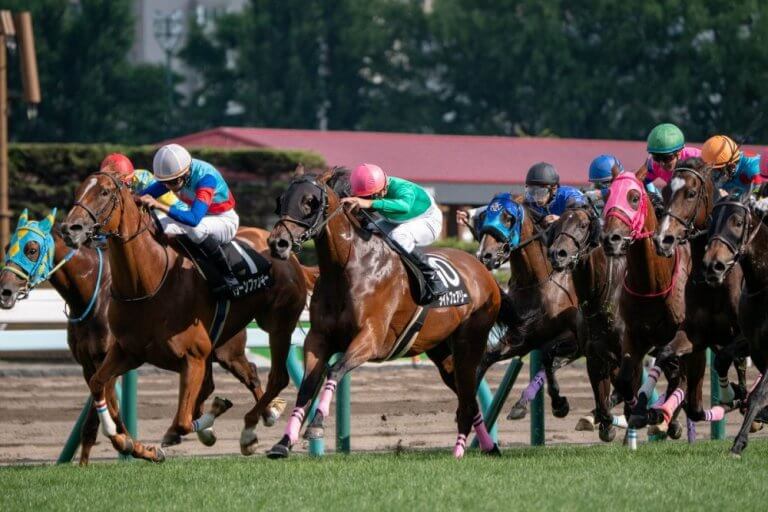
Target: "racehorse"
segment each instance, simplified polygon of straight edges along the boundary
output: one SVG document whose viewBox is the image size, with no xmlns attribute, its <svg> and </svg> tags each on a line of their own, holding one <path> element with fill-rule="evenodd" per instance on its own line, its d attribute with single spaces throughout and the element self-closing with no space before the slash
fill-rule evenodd
<svg viewBox="0 0 768 512">
<path fill-rule="evenodd" d="M 671 258 L 677 246 L 689 242 L 692 258 L 693 272 L 686 289 L 686 317 L 683 328 L 688 337 L 678 336 L 658 354 L 657 366 L 670 365 L 673 371 L 680 366 L 675 360 L 686 354 L 696 353 L 695 362 L 690 361 L 688 386 L 692 389 L 700 389 L 704 377 L 704 355 L 697 354 L 710 347 L 716 355 L 715 368 L 721 378 L 722 402 L 733 402 L 734 398 L 744 399 L 746 395 L 746 341 L 741 335 L 737 317 L 739 298 L 741 294 L 743 277 L 738 261 L 726 276 L 721 286 L 709 286 L 703 278 L 703 257 L 707 242 L 706 235 L 718 189 L 714 185 L 713 170 L 699 158 L 690 158 L 678 164 L 670 184 L 671 194 L 663 217 L 654 240 L 659 254 Z M 731 362 L 737 368 L 739 384 L 734 392 L 728 383 L 727 375 Z M 690 403 L 687 412 L 693 421 L 705 420 L 705 410 L 692 408 Z M 738 360 L 734 362 L 734 355 L 739 355 Z"/>
<path fill-rule="evenodd" d="M 28 221 L 26 211 L 21 215 L 14 237 L 21 242 L 14 255 L 9 253 L 0 275 L 0 308 L 12 309 L 18 300 L 25 298 L 32 289 L 48 279 L 68 305 L 67 341 L 74 358 L 81 366 L 87 384 L 105 358 L 108 348 L 115 340 L 107 320 L 111 274 L 103 249 L 84 246 L 75 251 L 67 247 L 59 232 L 52 225 L 55 215 L 55 210 L 43 222 Z M 247 387 L 257 401 L 263 393 L 256 366 L 247 359 L 245 353 L 246 334 L 243 329 L 231 339 L 219 344 L 213 352 L 213 358 Z M 88 412 L 81 431 L 80 465 L 88 465 L 90 452 L 96 440 L 99 424 L 97 411 L 92 408 Z M 284 408 L 284 401 L 276 397 L 270 407 L 264 423 L 274 424 Z M 207 446 L 212 446 L 217 440 L 212 427 L 196 432 L 200 441 Z M 117 410 L 113 383 L 108 383 L 105 389 L 106 400 Z M 262 249 L 266 247 L 267 232 L 260 229 L 258 244 Z M 124 433 L 125 428 L 118 414 L 113 417 L 119 432 Z M 25 269 L 24 258 L 19 257 L 23 253 L 32 267 Z M 196 412 L 195 419 L 203 413 L 201 409 Z M 34 272 L 35 264 L 41 272 Z"/>
<path fill-rule="evenodd" d="M 608 443 L 615 438 L 615 429 L 610 411 L 617 400 L 611 396 L 611 385 L 617 375 L 621 353 L 621 341 L 625 326 L 623 319 L 618 313 L 617 306 L 626 267 L 625 257 L 607 258 L 599 240 L 601 229 L 599 216 L 591 209 L 585 207 L 567 209 L 555 225 L 549 250 L 549 257 L 555 271 L 571 273 L 588 333 L 585 350 L 588 373 L 595 400 L 594 422 L 598 423 L 600 439 Z"/>
<path fill-rule="evenodd" d="M 319 177 L 298 175 L 278 200 L 279 219 L 270 235 L 269 243 L 275 257 L 288 259 L 292 249 L 311 239 L 315 241 L 321 273 L 311 299 L 310 311 L 311 327 L 304 344 L 305 375 L 285 434 L 267 455 L 272 458 L 286 458 L 297 440 L 307 412 L 324 379 L 327 364 L 333 354 L 342 353 L 341 358 L 327 369 L 327 380 L 321 394 L 318 408 L 305 433 L 308 438 L 322 438 L 324 419 L 329 415 L 329 405 L 337 383 L 347 373 L 368 361 L 382 361 L 400 355 L 414 355 L 426 352 L 437 366 L 444 381 L 458 396 L 457 422 L 458 434 L 453 453 L 456 458 L 463 457 L 467 437 L 474 426 L 482 451 L 491 454 L 498 454 L 498 447 L 489 436 L 475 397 L 476 371 L 500 308 L 501 292 L 492 275 L 472 256 L 462 251 L 436 248 L 427 252 L 427 257 L 437 259 L 452 268 L 451 274 L 465 283 L 469 301 L 465 305 L 445 307 L 433 303 L 424 310 L 415 304 L 409 284 L 409 275 L 402 260 L 381 237 L 372 235 L 354 214 L 340 204 L 340 197 L 349 194 L 348 171 L 337 169 L 327 171 Z M 420 317 L 424 323 L 419 331 L 411 328 Z"/>
<path fill-rule="evenodd" d="M 644 427 L 648 421 L 647 401 L 659 375 L 650 373 L 641 390 L 642 360 L 651 349 L 663 347 L 676 336 L 686 336 L 681 329 L 685 316 L 685 287 L 691 264 L 689 246 L 677 246 L 673 259 L 657 255 L 652 238 L 657 226 L 657 220 L 649 197 L 643 185 L 633 173 L 625 172 L 614 178 L 603 213 L 605 223 L 601 242 L 608 258 L 626 257 L 626 272 L 619 300 L 619 311 L 626 325 L 622 339 L 620 369 L 614 385 L 625 402 L 625 412 L 629 419 L 629 427 Z M 677 393 L 670 392 L 679 388 L 681 374 L 677 371 L 673 378 L 667 372 L 669 387 L 662 409 L 665 421 L 669 422 L 680 406 L 683 398 Z"/>
<path fill-rule="evenodd" d="M 504 321 L 510 325 L 510 329 L 494 348 L 487 352 L 481 363 L 480 376 L 495 362 L 524 355 L 535 349 L 541 349 L 543 354 L 543 370 L 536 375 L 508 415 L 508 419 L 518 419 L 525 416 L 528 402 L 534 398 L 546 378 L 553 414 L 557 417 L 566 417 L 569 411 L 568 399 L 561 395 L 554 371 L 581 357 L 585 333 L 572 278 L 568 273 L 554 272 L 547 256 L 546 232 L 535 225 L 531 212 L 508 194 L 502 194 L 495 197 L 486 210 L 486 215 L 479 233 L 481 238 L 478 256 L 489 270 L 497 268 L 508 260 L 512 276 L 509 282 L 507 295 L 513 305 Z"/>
<path fill-rule="evenodd" d="M 742 425 L 731 449 L 732 455 L 739 456 L 747 446 L 749 430 L 757 415 L 768 401 L 768 380 L 765 376 L 768 366 L 768 318 L 765 313 L 768 308 L 768 269 L 766 265 L 766 252 L 768 248 L 768 228 L 761 219 L 750 211 L 749 207 L 738 201 L 727 200 L 715 203 L 712 220 L 708 233 L 708 243 L 703 259 L 706 281 L 715 286 L 722 286 L 730 272 L 734 270 L 738 261 L 744 274 L 745 284 L 739 301 L 738 318 L 741 328 L 749 343 L 751 358 L 762 374 L 747 399 L 748 407 Z"/>
<path fill-rule="evenodd" d="M 255 429 L 258 420 L 266 414 L 270 403 L 289 382 L 286 363 L 291 337 L 305 303 L 308 279 L 295 257 L 285 261 L 272 260 L 270 274 L 274 285 L 250 296 L 225 303 L 225 309 L 218 309 L 207 282 L 190 259 L 172 245 L 159 230 L 150 213 L 139 209 L 129 189 L 113 174 L 98 172 L 86 178 L 76 192 L 76 200 L 61 228 L 63 236 L 68 245 L 78 247 L 95 237 L 106 236 L 112 279 L 108 318 L 115 341 L 108 349 L 104 361 L 90 380 L 89 385 L 104 433 L 118 451 L 152 461 L 163 461 L 164 453 L 152 446 L 145 446 L 123 433 L 118 433 L 104 405 L 104 387 L 111 380 L 145 362 L 180 373 L 180 388 L 177 414 L 162 440 L 163 447 L 178 444 L 182 435 L 210 427 L 216 417 L 232 405 L 222 400 L 214 400 L 211 411 L 197 418 L 205 397 L 212 391 L 211 356 L 218 348 L 210 333 L 215 317 L 224 318 L 219 324 L 218 340 L 231 340 L 255 317 L 260 327 L 268 333 L 272 364 L 266 390 L 246 416 L 240 440 L 241 453 L 252 454 L 258 441 Z M 255 250 L 263 242 L 263 234 L 254 228 L 242 228 L 237 236 Z"/>
</svg>

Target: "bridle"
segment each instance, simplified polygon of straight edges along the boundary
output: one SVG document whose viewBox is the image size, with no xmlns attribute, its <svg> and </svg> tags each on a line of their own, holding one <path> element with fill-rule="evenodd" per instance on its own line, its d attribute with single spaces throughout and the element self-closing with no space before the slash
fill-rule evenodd
<svg viewBox="0 0 768 512">
<path fill-rule="evenodd" d="M 689 240 L 694 239 L 706 233 L 707 229 L 700 229 L 695 227 L 694 223 L 699 213 L 699 209 L 702 203 L 702 199 L 706 200 L 706 177 L 696 170 L 688 167 L 680 167 L 675 170 L 675 173 L 688 173 L 693 175 L 699 182 L 700 186 L 697 192 L 696 201 L 696 206 L 691 217 L 686 220 L 671 212 L 669 208 L 665 208 L 664 216 L 668 216 L 678 222 L 683 228 L 683 236 L 678 239 L 679 243 L 684 243 Z M 706 224 L 708 225 L 711 219 L 711 215 L 707 220 Z M 703 205 L 706 207 L 706 203 Z"/>
<path fill-rule="evenodd" d="M 726 263 L 729 271 L 734 265 L 741 258 L 760 230 L 762 222 L 757 222 L 753 231 L 752 228 L 752 218 L 750 210 L 748 206 L 738 201 L 720 201 L 715 204 L 713 208 L 713 219 L 716 219 L 714 212 L 717 208 L 721 208 L 727 206 L 731 206 L 740 209 L 744 212 L 744 218 L 745 226 L 741 237 L 737 240 L 733 240 L 726 236 L 718 232 L 714 232 L 709 238 L 707 245 L 707 250 L 713 241 L 717 240 L 727 247 L 734 257 Z M 719 228 L 719 222 L 715 222 L 711 227 L 715 229 Z M 731 218 L 731 214 L 726 218 Z"/>
<path fill-rule="evenodd" d="M 574 235 L 560 228 L 552 241 L 551 246 L 562 236 L 571 240 L 577 249 L 575 254 L 569 257 L 569 262 L 577 262 L 591 250 L 596 245 L 595 240 L 595 232 L 594 223 L 599 220 L 587 210 L 586 211 L 589 218 L 589 226 L 585 231 L 585 235 L 581 240 L 577 239 Z M 568 214 L 569 218 L 576 214 L 574 209 L 568 209 L 564 215 Z M 567 219 L 559 219 L 561 223 Z"/>
</svg>

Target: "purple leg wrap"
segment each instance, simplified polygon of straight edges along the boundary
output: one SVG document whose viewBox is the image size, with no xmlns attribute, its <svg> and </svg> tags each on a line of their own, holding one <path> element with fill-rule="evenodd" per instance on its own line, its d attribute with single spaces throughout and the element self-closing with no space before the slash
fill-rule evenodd
<svg viewBox="0 0 768 512">
<path fill-rule="evenodd" d="M 463 434 L 458 434 L 457 440 L 453 450 L 453 454 L 455 458 L 459 459 L 463 457 L 465 452 L 466 444 L 466 440 L 467 436 Z"/>
<path fill-rule="evenodd" d="M 696 441 L 696 424 L 691 419 L 687 418 L 686 422 L 687 428 L 687 438 L 690 445 Z"/>
<path fill-rule="evenodd" d="M 493 449 L 495 444 L 487 429 L 481 412 L 478 413 L 473 420 L 473 424 L 480 447 L 483 452 L 487 452 Z"/>
<path fill-rule="evenodd" d="M 295 407 L 288 422 L 285 432 L 285 436 L 286 434 L 290 440 L 292 446 L 294 444 L 299 440 L 299 431 L 304 418 L 305 412 L 303 408 L 299 407 Z"/>
<path fill-rule="evenodd" d="M 522 393 L 521 400 L 527 403 L 533 400 L 536 396 L 536 395 L 542 387 L 545 381 L 545 371 L 540 369 L 535 375 L 529 384 Z"/>
<path fill-rule="evenodd" d="M 327 418 L 329 415 L 329 410 L 332 397 L 337 385 L 337 381 L 329 379 L 326 383 L 321 395 L 317 410 L 322 413 L 324 418 Z"/>
</svg>

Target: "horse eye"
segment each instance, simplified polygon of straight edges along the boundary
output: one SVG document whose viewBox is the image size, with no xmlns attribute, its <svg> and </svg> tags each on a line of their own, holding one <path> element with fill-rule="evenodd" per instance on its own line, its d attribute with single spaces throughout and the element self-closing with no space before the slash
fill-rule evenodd
<svg viewBox="0 0 768 512">
<path fill-rule="evenodd" d="M 35 248 L 30 248 L 29 251 L 30 254 L 34 254 L 37 253 L 37 249 Z"/>
<path fill-rule="evenodd" d="M 580 226 L 582 230 L 583 229 L 586 229 L 588 227 L 588 223 L 586 222 L 582 222 Z"/>
<path fill-rule="evenodd" d="M 685 197 L 689 199 L 692 199 L 696 197 L 696 191 L 692 189 L 688 189 L 687 188 Z"/>
<path fill-rule="evenodd" d="M 109 195 L 109 191 L 105 189 L 104 188 L 101 192 L 101 196 L 104 197 L 108 196 Z"/>
<path fill-rule="evenodd" d="M 742 227 L 743 225 L 744 224 L 742 219 L 739 218 L 734 221 L 736 227 Z"/>
</svg>

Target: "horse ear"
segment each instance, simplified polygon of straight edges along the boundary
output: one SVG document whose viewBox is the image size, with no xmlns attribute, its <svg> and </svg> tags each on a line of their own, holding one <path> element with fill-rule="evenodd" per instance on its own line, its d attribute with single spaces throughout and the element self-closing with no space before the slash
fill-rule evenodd
<svg viewBox="0 0 768 512">
<path fill-rule="evenodd" d="M 294 174 L 295 177 L 300 177 L 304 175 L 305 173 L 305 168 L 303 164 L 304 163 L 299 163 L 296 168 Z"/>
<path fill-rule="evenodd" d="M 647 175 L 649 170 L 648 167 L 650 164 L 644 164 L 639 168 L 634 172 L 634 173 L 637 179 L 641 181 L 641 182 L 644 181 Z"/>
<path fill-rule="evenodd" d="M 28 209 L 25 208 L 21 214 L 18 221 L 16 230 L 26 225 L 28 222 Z"/>
<path fill-rule="evenodd" d="M 39 224 L 40 229 L 45 232 L 50 231 L 53 226 L 55 222 L 55 217 L 57 210 L 55 207 Z"/>
</svg>

